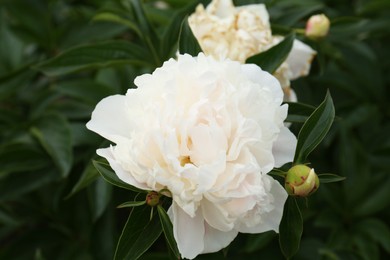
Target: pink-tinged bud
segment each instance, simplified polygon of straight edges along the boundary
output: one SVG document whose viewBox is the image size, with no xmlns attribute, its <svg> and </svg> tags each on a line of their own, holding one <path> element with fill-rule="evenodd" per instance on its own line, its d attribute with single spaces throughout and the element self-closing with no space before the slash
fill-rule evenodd
<svg viewBox="0 0 390 260">
<path fill-rule="evenodd" d="M 329 19 L 323 14 L 317 14 L 319 15 L 314 15 L 310 17 L 306 24 L 306 26 L 305 35 L 309 38 L 314 39 L 318 39 L 324 37 L 328 34 L 330 23 Z"/>
<path fill-rule="evenodd" d="M 285 181 L 285 188 L 288 194 L 294 196 L 302 197 L 306 197 L 310 195 L 315 192 L 318 188 L 320 183 L 319 184 L 319 179 L 317 175 L 314 170 L 305 165 L 296 165 L 291 168 L 287 173 Z"/>
<path fill-rule="evenodd" d="M 151 191 L 147 194 L 146 199 L 146 204 L 152 207 L 157 206 L 159 204 L 161 195 L 157 192 L 155 191 Z"/>
</svg>

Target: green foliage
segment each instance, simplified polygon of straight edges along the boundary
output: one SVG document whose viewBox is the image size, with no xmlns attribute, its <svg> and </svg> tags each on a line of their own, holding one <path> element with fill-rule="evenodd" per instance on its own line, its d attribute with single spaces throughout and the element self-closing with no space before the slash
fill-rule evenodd
<svg viewBox="0 0 390 260">
<path fill-rule="evenodd" d="M 295 33 L 291 33 L 285 37 L 282 41 L 268 50 L 255 55 L 247 59 L 246 63 L 253 63 L 257 65 L 264 70 L 270 73 L 274 73 L 278 67 L 282 64 L 287 57 L 292 48 L 295 37 Z"/>
<path fill-rule="evenodd" d="M 125 93 L 128 88 L 134 87 L 132 83 L 135 76 L 151 71 L 176 54 L 177 50 L 193 53 L 199 51 L 198 45 L 187 46 L 192 38 L 185 17 L 193 11 L 199 1 L 167 0 L 168 8 L 163 10 L 156 7 L 155 1 L 128 1 L 0 0 L 0 259 L 112 259 L 115 254 L 117 259 L 134 259 L 144 254 L 141 259 L 158 259 L 177 258 L 178 253 L 173 237 L 172 226 L 162 205 L 155 208 L 151 218 L 151 208 L 137 197 L 139 190 L 119 180 L 107 164 L 98 160 L 95 149 L 110 146 L 99 137 L 86 129 L 85 125 L 98 101 L 109 95 Z M 311 14 L 325 12 L 332 20 L 330 35 L 321 41 L 308 43 L 318 51 L 309 76 L 291 82 L 300 103 L 290 103 L 288 121 L 292 123 L 291 129 L 296 135 L 301 132 L 296 162 L 310 162 L 324 185 L 306 202 L 289 198 L 280 230 L 280 250 L 277 233 L 271 232 L 260 234 L 240 234 L 224 253 L 227 259 L 282 259 L 283 255 L 296 259 L 384 259 L 390 252 L 389 208 L 390 202 L 390 123 L 389 96 L 390 72 L 389 29 L 390 21 L 389 4 L 387 0 L 363 1 L 302 1 L 280 0 L 274 1 L 236 0 L 237 5 L 266 2 L 275 33 L 288 34 L 295 28 L 303 28 L 306 20 Z M 273 71 L 284 59 L 294 36 L 292 35 L 269 51 L 256 57 L 263 68 Z M 329 119 L 333 113 L 330 96 L 322 103 L 327 90 L 331 91 L 337 117 L 331 129 Z M 225 259 L 221 253 L 201 255 L 196 259 Z M 266 61 L 264 55 L 277 55 L 278 59 Z M 307 131 L 307 124 L 317 126 L 315 131 Z M 128 207 L 121 209 L 115 208 L 126 201 Z M 307 40 L 297 33 L 296 38 Z M 166 243 L 161 235 L 164 230 Z"/>
</svg>

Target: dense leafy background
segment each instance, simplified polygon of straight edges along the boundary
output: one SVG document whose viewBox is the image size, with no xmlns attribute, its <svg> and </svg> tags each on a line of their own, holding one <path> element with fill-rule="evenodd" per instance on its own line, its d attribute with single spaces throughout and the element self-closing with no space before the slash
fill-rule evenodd
<svg viewBox="0 0 390 260">
<path fill-rule="evenodd" d="M 122 227 L 124 227 L 130 208 L 116 209 L 117 205 L 134 198 L 136 192 L 111 186 L 100 177 L 91 160 L 97 160 L 95 148 L 107 146 L 103 139 L 86 130 L 85 126 L 96 103 L 104 97 L 116 93 L 125 93 L 137 75 L 150 71 L 175 54 L 181 21 L 195 6 L 194 2 L 183 0 L 165 0 L 169 8 L 162 10 L 157 7 L 155 1 L 145 1 L 144 10 L 147 18 L 140 16 L 137 1 L 123 0 L 110 1 L 98 0 L 0 0 L 0 259 L 112 259 Z M 301 247 L 294 259 L 384 259 L 390 252 L 390 120 L 389 95 L 390 73 L 390 2 L 386 0 L 326 1 L 312 0 L 298 1 L 288 0 L 260 1 L 240 0 L 236 5 L 265 2 L 270 12 L 275 32 L 287 33 L 289 27 L 303 27 L 306 19 L 313 13 L 323 12 L 331 18 L 332 24 L 329 36 L 321 42 L 308 41 L 319 53 L 312 67 L 311 76 L 292 82 L 300 101 L 316 106 L 323 100 L 327 89 L 331 92 L 336 108 L 336 121 L 326 139 L 308 158 L 318 173 L 336 173 L 348 178 L 344 182 L 321 185 L 320 190 L 307 201 L 297 201 L 303 209 L 304 230 Z M 269 232 L 258 235 L 240 235 L 227 250 L 215 254 L 200 256 L 199 259 L 213 259 L 226 257 L 230 259 L 282 259 L 276 233 Z M 169 247 L 161 236 L 142 259 L 167 259 Z M 291 127 L 297 134 L 302 124 L 295 123 Z"/>
</svg>

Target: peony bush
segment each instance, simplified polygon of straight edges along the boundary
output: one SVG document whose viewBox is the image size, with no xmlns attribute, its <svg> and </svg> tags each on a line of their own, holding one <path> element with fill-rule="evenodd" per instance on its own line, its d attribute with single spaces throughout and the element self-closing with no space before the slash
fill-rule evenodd
<svg viewBox="0 0 390 260">
<path fill-rule="evenodd" d="M 130 259 L 323 259 L 385 259 L 389 253 L 390 230 L 387 224 L 389 204 L 388 129 L 388 51 L 385 43 L 388 37 L 388 12 L 385 1 L 357 1 L 350 3 L 331 1 L 185 0 L 49 1 L 2 0 L 0 7 L 0 259 Z"/>
</svg>

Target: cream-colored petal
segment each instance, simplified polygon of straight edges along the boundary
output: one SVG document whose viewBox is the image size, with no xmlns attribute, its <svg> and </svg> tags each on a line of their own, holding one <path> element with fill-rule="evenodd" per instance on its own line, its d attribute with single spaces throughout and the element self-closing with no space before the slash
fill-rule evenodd
<svg viewBox="0 0 390 260">
<path fill-rule="evenodd" d="M 297 143 L 297 140 L 293 133 L 286 127 L 282 127 L 277 140 L 274 142 L 273 149 L 272 149 L 275 159 L 275 167 L 280 167 L 286 163 L 293 161 L 295 151 Z"/>
<path fill-rule="evenodd" d="M 288 65 L 291 72 L 291 80 L 297 79 L 297 78 L 308 75 L 309 73 L 312 61 L 313 60 L 316 53 L 311 47 L 302 42 L 298 40 L 294 40 L 293 46 L 286 60 L 286 62 Z"/>
</svg>

